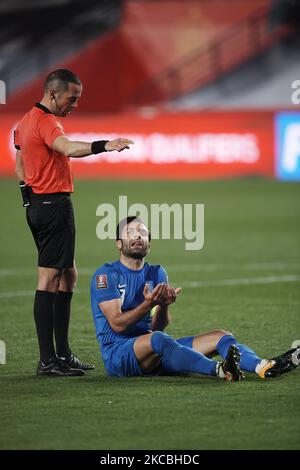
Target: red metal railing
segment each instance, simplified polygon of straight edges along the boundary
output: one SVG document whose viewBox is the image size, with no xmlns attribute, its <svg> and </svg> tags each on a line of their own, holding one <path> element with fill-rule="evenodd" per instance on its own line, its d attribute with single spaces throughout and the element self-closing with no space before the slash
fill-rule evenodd
<svg viewBox="0 0 300 470">
<path fill-rule="evenodd" d="M 268 20 L 269 11 L 264 10 L 258 12 L 235 25 L 203 47 L 198 48 L 194 51 L 142 85 L 134 94 L 131 101 L 135 105 L 144 105 L 157 103 L 173 99 L 206 85 L 232 70 L 245 61 L 257 55 L 286 35 L 291 31 L 290 27 L 284 26 L 271 31 Z"/>
</svg>

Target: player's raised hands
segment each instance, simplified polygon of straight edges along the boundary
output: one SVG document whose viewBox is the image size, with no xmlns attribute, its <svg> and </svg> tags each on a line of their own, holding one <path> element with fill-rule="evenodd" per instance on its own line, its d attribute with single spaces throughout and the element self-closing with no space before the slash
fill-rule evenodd
<svg viewBox="0 0 300 470">
<path fill-rule="evenodd" d="M 175 302 L 178 294 L 180 293 L 182 289 L 181 287 L 175 288 L 174 288 L 171 286 L 167 285 L 167 289 L 166 296 L 164 300 L 164 305 L 169 305 Z"/>
<path fill-rule="evenodd" d="M 160 283 L 154 288 L 152 292 L 150 292 L 148 283 L 146 283 L 144 287 L 143 293 L 144 295 L 145 300 L 151 304 L 151 307 L 155 306 L 164 302 L 165 299 L 167 294 L 167 289 L 168 287 L 166 283 Z"/>
<path fill-rule="evenodd" d="M 178 294 L 181 292 L 182 288 L 178 287 L 179 288 L 174 288 L 165 283 L 159 283 L 151 293 L 149 290 L 149 285 L 146 283 L 143 291 L 145 300 L 150 303 L 152 307 L 159 304 L 162 305 L 169 305 L 175 302 Z"/>
<path fill-rule="evenodd" d="M 120 152 L 121 151 L 125 149 L 129 149 L 130 148 L 129 146 L 130 144 L 134 144 L 134 141 L 128 139 L 122 138 L 118 138 L 118 139 L 111 141 L 106 142 L 105 147 L 106 151 L 112 151 L 116 150 Z"/>
</svg>

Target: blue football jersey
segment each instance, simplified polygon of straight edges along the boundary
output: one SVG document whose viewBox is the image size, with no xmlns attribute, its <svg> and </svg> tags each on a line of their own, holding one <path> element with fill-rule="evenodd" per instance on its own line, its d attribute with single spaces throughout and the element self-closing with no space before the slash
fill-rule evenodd
<svg viewBox="0 0 300 470">
<path fill-rule="evenodd" d="M 146 283 L 148 283 L 150 291 L 154 289 L 156 285 L 162 282 L 168 282 L 167 274 L 163 267 L 159 265 L 152 265 L 145 263 L 143 268 L 139 270 L 131 270 L 119 261 L 111 263 L 106 263 L 96 270 L 92 278 L 90 291 L 91 299 L 91 307 L 96 331 L 96 335 L 101 347 L 102 354 L 105 348 L 114 343 L 121 340 L 141 335 L 151 331 L 151 320 L 150 311 L 141 319 L 135 324 L 130 326 L 123 334 L 118 334 L 110 327 L 109 323 L 100 308 L 98 303 L 115 299 L 121 299 L 121 311 L 125 312 L 134 308 L 141 304 L 144 300 L 143 290 Z"/>
</svg>

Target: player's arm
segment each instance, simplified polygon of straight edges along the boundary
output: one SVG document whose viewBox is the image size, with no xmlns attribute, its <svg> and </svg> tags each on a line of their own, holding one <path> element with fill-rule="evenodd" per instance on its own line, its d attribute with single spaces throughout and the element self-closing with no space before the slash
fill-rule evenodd
<svg viewBox="0 0 300 470">
<path fill-rule="evenodd" d="M 16 153 L 16 163 L 15 170 L 17 177 L 19 180 L 20 181 L 24 181 L 25 179 L 25 175 L 24 171 L 22 158 L 21 154 L 21 150 L 17 150 Z"/>
<path fill-rule="evenodd" d="M 182 288 L 178 288 L 174 289 L 172 286 L 167 285 L 166 295 L 162 303 L 161 303 L 156 307 L 154 315 L 152 317 L 152 331 L 163 331 L 167 327 L 171 320 L 169 309 L 168 306 L 175 302 L 177 296 L 180 292 Z"/>
<path fill-rule="evenodd" d="M 63 155 L 70 157 L 76 158 L 80 158 L 94 154 L 116 150 L 121 151 L 125 149 L 129 149 L 129 145 L 135 143 L 128 139 L 123 138 L 119 138 L 115 140 L 111 141 L 95 141 L 91 143 L 78 141 L 70 141 L 65 135 L 61 135 L 54 140 L 52 144 L 52 149 L 57 152 Z"/>
<path fill-rule="evenodd" d="M 152 318 L 151 323 L 151 327 L 152 331 L 163 331 L 169 324 L 171 320 L 170 313 L 167 305 L 159 305 L 155 308 L 155 312 Z"/>
<path fill-rule="evenodd" d="M 130 326 L 135 324 L 141 319 L 156 305 L 162 302 L 165 298 L 167 290 L 167 285 L 162 283 L 157 285 L 151 293 L 149 291 L 148 284 L 145 285 L 144 292 L 144 301 L 140 305 L 133 309 L 122 313 L 121 306 L 121 299 L 113 299 L 99 303 L 100 308 L 107 319 L 112 329 L 116 332 L 120 334 L 124 333 Z"/>
</svg>

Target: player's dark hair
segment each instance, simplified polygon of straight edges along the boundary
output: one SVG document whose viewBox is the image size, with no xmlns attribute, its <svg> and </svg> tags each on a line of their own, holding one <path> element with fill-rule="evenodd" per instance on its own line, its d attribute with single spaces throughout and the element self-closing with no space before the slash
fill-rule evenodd
<svg viewBox="0 0 300 470">
<path fill-rule="evenodd" d="M 129 216 L 121 220 L 117 226 L 116 233 L 116 240 L 121 240 L 121 235 L 125 226 L 129 224 L 134 221 L 144 224 L 144 223 L 139 217 L 135 216 Z M 151 240 L 151 233 L 148 229 L 148 235 L 149 243 Z"/>
<path fill-rule="evenodd" d="M 68 89 L 69 83 L 73 83 L 77 85 L 81 85 L 81 81 L 78 76 L 71 71 L 66 69 L 57 69 L 52 72 L 47 76 L 45 81 L 44 86 L 45 91 L 47 91 L 51 88 L 55 88 L 58 91 L 67 91 Z"/>
</svg>

